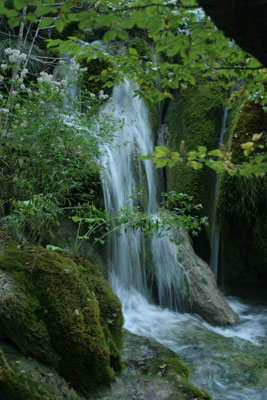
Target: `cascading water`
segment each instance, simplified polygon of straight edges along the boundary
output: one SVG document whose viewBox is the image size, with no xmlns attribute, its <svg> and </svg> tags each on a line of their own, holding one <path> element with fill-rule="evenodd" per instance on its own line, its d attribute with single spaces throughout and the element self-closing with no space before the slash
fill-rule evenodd
<svg viewBox="0 0 267 400">
<path fill-rule="evenodd" d="M 214 192 L 213 209 L 211 220 L 211 246 L 210 265 L 213 272 L 217 281 L 218 278 L 218 261 L 219 255 L 220 233 L 220 228 L 216 221 L 216 205 L 218 192 L 219 182 L 219 174 L 216 174 L 216 179 L 214 188 Z M 224 134 L 225 134 L 228 111 L 225 106 L 222 122 L 219 139 L 219 146 L 223 143 Z"/>
<path fill-rule="evenodd" d="M 104 112 L 112 111 L 115 118 L 122 120 L 123 126 L 117 133 L 112 147 L 108 146 L 102 150 L 104 154 L 101 161 L 103 168 L 103 187 L 106 210 L 115 215 L 126 203 L 132 213 L 134 209 L 134 188 L 145 187 L 146 199 L 142 205 L 148 215 L 157 217 L 157 195 L 155 170 L 151 161 L 138 161 L 138 156 L 153 152 L 152 133 L 150 127 L 147 108 L 142 100 L 134 95 L 137 86 L 126 80 L 125 84 L 115 87 L 113 92 L 112 101 Z M 158 300 L 160 305 L 182 310 L 184 300 L 187 295 L 188 281 L 182 265 L 176 259 L 176 251 L 173 244 L 167 235 L 160 238 L 145 239 L 143 233 L 139 230 L 133 230 L 126 227 L 121 229 L 119 235 L 113 236 L 109 242 L 109 264 L 111 285 L 120 296 L 120 291 L 130 290 L 136 290 L 147 298 L 151 300 L 152 288 L 147 285 L 147 273 L 151 274 L 151 280 L 156 283 Z M 168 265 L 165 271 L 161 266 Z"/>
<path fill-rule="evenodd" d="M 142 232 L 125 228 L 118 235 L 111 237 L 108 246 L 108 263 L 111 285 L 122 301 L 126 329 L 140 335 L 153 337 L 179 354 L 189 366 L 191 371 L 190 380 L 197 385 L 206 389 L 218 400 L 263 400 L 267 398 L 267 393 L 264 387 L 248 386 L 247 382 L 253 382 L 253 373 L 249 372 L 252 367 L 252 358 L 266 360 L 267 345 L 264 339 L 267 330 L 266 321 L 266 309 L 241 303 L 235 299 L 229 299 L 233 307 L 240 313 L 240 323 L 233 327 L 223 328 L 213 328 L 198 317 L 191 315 L 172 311 L 152 304 L 152 293 L 147 273 L 151 269 L 158 288 L 159 305 L 180 309 L 183 302 L 183 295 L 174 296 L 173 292 L 182 292 L 187 280 L 182 265 L 176 259 L 177 250 L 166 234 L 163 238 L 144 239 Z M 123 127 L 117 132 L 112 147 L 103 147 L 102 166 L 103 189 L 106 208 L 110 213 L 115 213 L 127 202 L 129 209 L 134 210 L 133 187 L 145 186 L 148 200 L 144 206 L 148 214 L 156 214 L 157 208 L 156 178 L 152 163 L 138 161 L 138 156 L 153 151 L 152 138 L 147 111 L 144 102 L 132 94 L 137 87 L 127 80 L 125 84 L 116 87 L 113 92 L 112 101 L 104 111 L 113 113 L 115 118 L 124 120 Z"/>
</svg>

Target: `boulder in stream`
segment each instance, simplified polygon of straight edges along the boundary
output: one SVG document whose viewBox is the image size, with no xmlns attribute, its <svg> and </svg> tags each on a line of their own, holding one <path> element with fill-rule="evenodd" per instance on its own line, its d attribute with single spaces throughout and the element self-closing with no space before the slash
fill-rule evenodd
<svg viewBox="0 0 267 400">
<path fill-rule="evenodd" d="M 190 281 L 190 286 L 191 310 L 195 313 L 201 316 L 204 320 L 213 325 L 217 325 L 221 326 L 228 325 L 232 325 L 238 322 L 239 317 L 229 305 L 218 287 L 213 273 L 209 265 L 195 254 L 188 235 L 181 227 L 179 233 L 174 237 L 177 244 L 177 259 L 183 266 L 187 274 Z"/>
<path fill-rule="evenodd" d="M 203 389 L 199 389 L 192 385 L 188 379 L 189 373 L 188 367 L 179 358 L 176 353 L 162 345 L 154 339 L 135 335 L 125 330 L 124 340 L 124 344 L 122 352 L 122 358 L 125 365 L 125 368 L 121 375 L 116 378 L 109 387 L 99 387 L 90 398 L 90 400 L 160 400 L 188 400 L 192 399 L 205 400 L 211 399 L 210 394 Z"/>
</svg>

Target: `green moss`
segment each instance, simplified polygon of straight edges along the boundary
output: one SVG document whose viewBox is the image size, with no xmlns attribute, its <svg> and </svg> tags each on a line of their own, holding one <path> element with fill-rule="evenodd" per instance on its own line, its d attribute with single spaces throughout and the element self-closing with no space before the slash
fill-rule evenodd
<svg viewBox="0 0 267 400">
<path fill-rule="evenodd" d="M 181 142 L 184 141 L 186 151 L 195 149 L 200 145 L 205 146 L 210 150 L 217 147 L 222 118 L 225 93 L 223 85 L 219 82 L 201 80 L 195 87 L 191 87 L 185 90 L 181 91 L 171 103 L 166 116 L 166 121 L 169 128 L 169 143 L 172 150 L 180 151 Z M 168 170 L 168 190 L 174 190 L 178 192 L 183 192 L 194 196 L 195 202 L 203 204 L 204 208 L 203 212 L 206 216 L 209 208 L 209 201 L 212 197 L 212 182 L 214 179 L 214 172 L 206 168 L 196 171 L 183 164 L 178 164 L 173 168 Z"/>
<path fill-rule="evenodd" d="M 241 144 L 248 141 L 251 141 L 252 137 L 255 133 L 259 133 L 267 129 L 267 121 L 266 116 L 264 112 L 260 106 L 256 104 L 247 102 L 243 104 L 236 110 L 230 140 L 231 151 L 232 151 L 234 161 L 237 162 L 243 161 L 244 159 L 243 151 L 241 147 Z"/>
<path fill-rule="evenodd" d="M 28 354 L 39 360 L 55 367 L 60 374 L 79 390 L 89 390 L 97 384 L 110 381 L 114 375 L 114 369 L 120 369 L 120 350 L 122 342 L 122 315 L 119 301 L 96 268 L 88 263 L 83 264 L 85 268 L 78 269 L 74 260 L 45 249 L 26 246 L 22 249 L 13 244 L 6 247 L 0 258 L 0 267 L 11 279 L 14 284 L 14 294 L 9 302 L 3 301 L 3 306 L 0 312 L 0 337 L 7 338 L 16 344 L 24 354 Z"/>
<path fill-rule="evenodd" d="M 150 366 L 148 367 L 149 375 L 153 375 L 157 377 L 164 377 L 164 379 L 175 386 L 176 392 L 175 396 L 172 395 L 168 400 L 173 400 L 178 398 L 182 400 L 183 399 L 185 400 L 189 398 L 197 398 L 200 400 L 206 400 L 211 399 L 210 395 L 207 391 L 200 389 L 196 388 L 189 380 L 189 369 L 187 365 L 183 362 L 180 359 L 174 352 L 172 358 L 168 358 L 163 361 L 157 358 L 149 359 L 144 361 L 141 365 L 145 365 L 139 368 L 140 372 L 147 371 L 146 365 Z"/>
<path fill-rule="evenodd" d="M 70 400 L 82 400 L 73 390 L 69 388 L 65 381 L 53 370 L 49 369 L 33 360 L 24 357 L 18 354 L 17 350 L 9 345 L 10 346 L 4 345 L 0 350 L 0 386 L 1 400 L 61 400 L 65 399 Z"/>
<path fill-rule="evenodd" d="M 185 363 L 181 361 L 178 357 L 173 357 L 175 358 L 170 358 L 164 361 L 167 365 L 169 370 L 169 373 L 173 373 L 178 374 L 185 378 L 188 378 L 190 373 L 189 369 Z"/>
<path fill-rule="evenodd" d="M 238 176 L 231 177 L 225 173 L 220 180 L 219 190 L 216 213 L 218 221 L 221 227 L 221 235 L 223 262 L 222 268 L 225 282 L 233 286 L 264 286 L 267 276 L 267 246 L 266 242 L 267 232 L 267 222 L 264 214 L 267 207 L 267 181 L 266 177 L 260 178 L 246 178 Z M 267 130 L 267 122 L 266 115 L 258 105 L 250 103 L 245 103 L 241 107 L 237 107 L 231 115 L 232 123 L 229 138 L 227 145 L 232 152 L 234 161 L 239 162 L 244 160 L 243 151 L 240 146 L 243 143 L 251 140 L 253 134 Z"/>
</svg>

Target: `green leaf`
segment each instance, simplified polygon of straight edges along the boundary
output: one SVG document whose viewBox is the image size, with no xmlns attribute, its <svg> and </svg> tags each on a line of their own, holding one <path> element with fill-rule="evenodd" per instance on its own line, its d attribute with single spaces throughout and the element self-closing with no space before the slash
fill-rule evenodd
<svg viewBox="0 0 267 400">
<path fill-rule="evenodd" d="M 164 146 L 155 146 L 155 157 L 157 157 L 158 158 L 167 156 L 170 152 L 170 149 L 168 147 Z"/>
<path fill-rule="evenodd" d="M 138 160 L 150 160 L 154 155 L 154 153 L 149 154 L 144 156 L 140 156 L 139 155 Z"/>
<path fill-rule="evenodd" d="M 117 31 L 115 30 L 111 30 L 107 31 L 104 35 L 103 40 L 106 42 L 111 41 L 115 39 L 117 35 Z"/>
<path fill-rule="evenodd" d="M 104 244 L 105 242 L 105 241 L 99 238 L 94 238 L 94 241 L 100 243 L 100 244 Z"/>
<path fill-rule="evenodd" d="M 171 160 L 169 160 L 168 163 L 168 167 L 171 168 L 172 168 L 176 165 L 177 161 L 173 159 Z"/>
<path fill-rule="evenodd" d="M 133 55 L 137 55 L 138 54 L 136 49 L 134 48 L 130 48 L 128 49 L 130 54 Z"/>
<path fill-rule="evenodd" d="M 156 158 L 152 161 L 156 164 L 156 168 L 161 168 L 167 165 L 168 161 L 167 157 L 166 159 L 158 159 Z"/>
<path fill-rule="evenodd" d="M 211 151 L 210 152 L 209 150 L 208 155 L 217 157 L 221 157 L 222 159 L 223 155 L 224 154 L 220 151 L 222 150 L 217 149 Z"/>
<path fill-rule="evenodd" d="M 38 7 L 36 15 L 37 17 L 44 16 L 44 15 L 57 13 L 57 8 L 53 7 L 42 6 L 42 5 Z"/>
<path fill-rule="evenodd" d="M 22 10 L 23 8 L 23 7 L 28 3 L 24 1 L 26 0 L 14 0 L 14 7 L 18 10 Z"/>
<path fill-rule="evenodd" d="M 48 39 L 47 42 L 48 43 L 47 46 L 49 48 L 58 46 L 61 42 L 62 44 L 62 40 L 60 39 Z"/>
<path fill-rule="evenodd" d="M 72 221 L 76 223 L 76 222 L 80 222 L 84 219 L 82 218 L 77 216 L 73 216 L 72 219 Z"/>
<path fill-rule="evenodd" d="M 55 21 L 55 26 L 57 30 L 57 31 L 61 33 L 64 29 L 64 23 L 62 19 L 58 19 L 56 20 Z"/>
<path fill-rule="evenodd" d="M 49 17 L 44 17 L 41 22 L 40 25 L 41 28 L 45 28 L 53 24 L 54 21 L 53 18 Z"/>
<path fill-rule="evenodd" d="M 200 153 L 206 154 L 207 148 L 206 146 L 198 146 L 197 148 Z"/>
<path fill-rule="evenodd" d="M 13 9 L 5 9 L 5 14 L 7 18 L 13 18 L 17 16 L 18 16 L 18 11 L 17 11 Z"/>
<path fill-rule="evenodd" d="M 88 223 L 93 223 L 97 221 L 97 218 L 85 218 L 84 221 Z"/>
<path fill-rule="evenodd" d="M 8 22 L 10 27 L 13 28 L 19 25 L 21 21 L 19 17 L 15 17 L 17 18 L 9 18 Z"/>
</svg>

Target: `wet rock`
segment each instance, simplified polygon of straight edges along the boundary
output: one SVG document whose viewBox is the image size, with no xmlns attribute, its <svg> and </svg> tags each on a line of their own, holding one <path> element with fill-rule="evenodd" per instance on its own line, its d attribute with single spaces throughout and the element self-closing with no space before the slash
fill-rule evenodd
<svg viewBox="0 0 267 400">
<path fill-rule="evenodd" d="M 90 400 L 146 400 L 150 399 L 161 400 L 186 400 L 197 399 L 202 400 L 211 398 L 209 394 L 204 390 L 198 389 L 191 384 L 188 379 L 189 371 L 188 367 L 180 360 L 176 353 L 168 349 L 156 341 L 152 339 L 135 335 L 125 330 L 124 346 L 122 352 L 122 357 L 125 367 L 123 373 L 114 380 L 110 387 L 101 388 L 90 397 Z"/>
<path fill-rule="evenodd" d="M 238 322 L 239 318 L 238 316 L 228 304 L 224 296 L 219 290 L 213 273 L 208 264 L 198 257 L 195 253 L 191 245 L 190 240 L 186 232 L 181 229 L 175 238 L 178 248 L 177 258 L 179 262 L 181 262 L 188 275 L 190 282 L 190 286 L 191 308 L 193 312 L 199 315 L 210 324 L 223 326 L 226 325 L 232 325 Z"/>
</svg>

